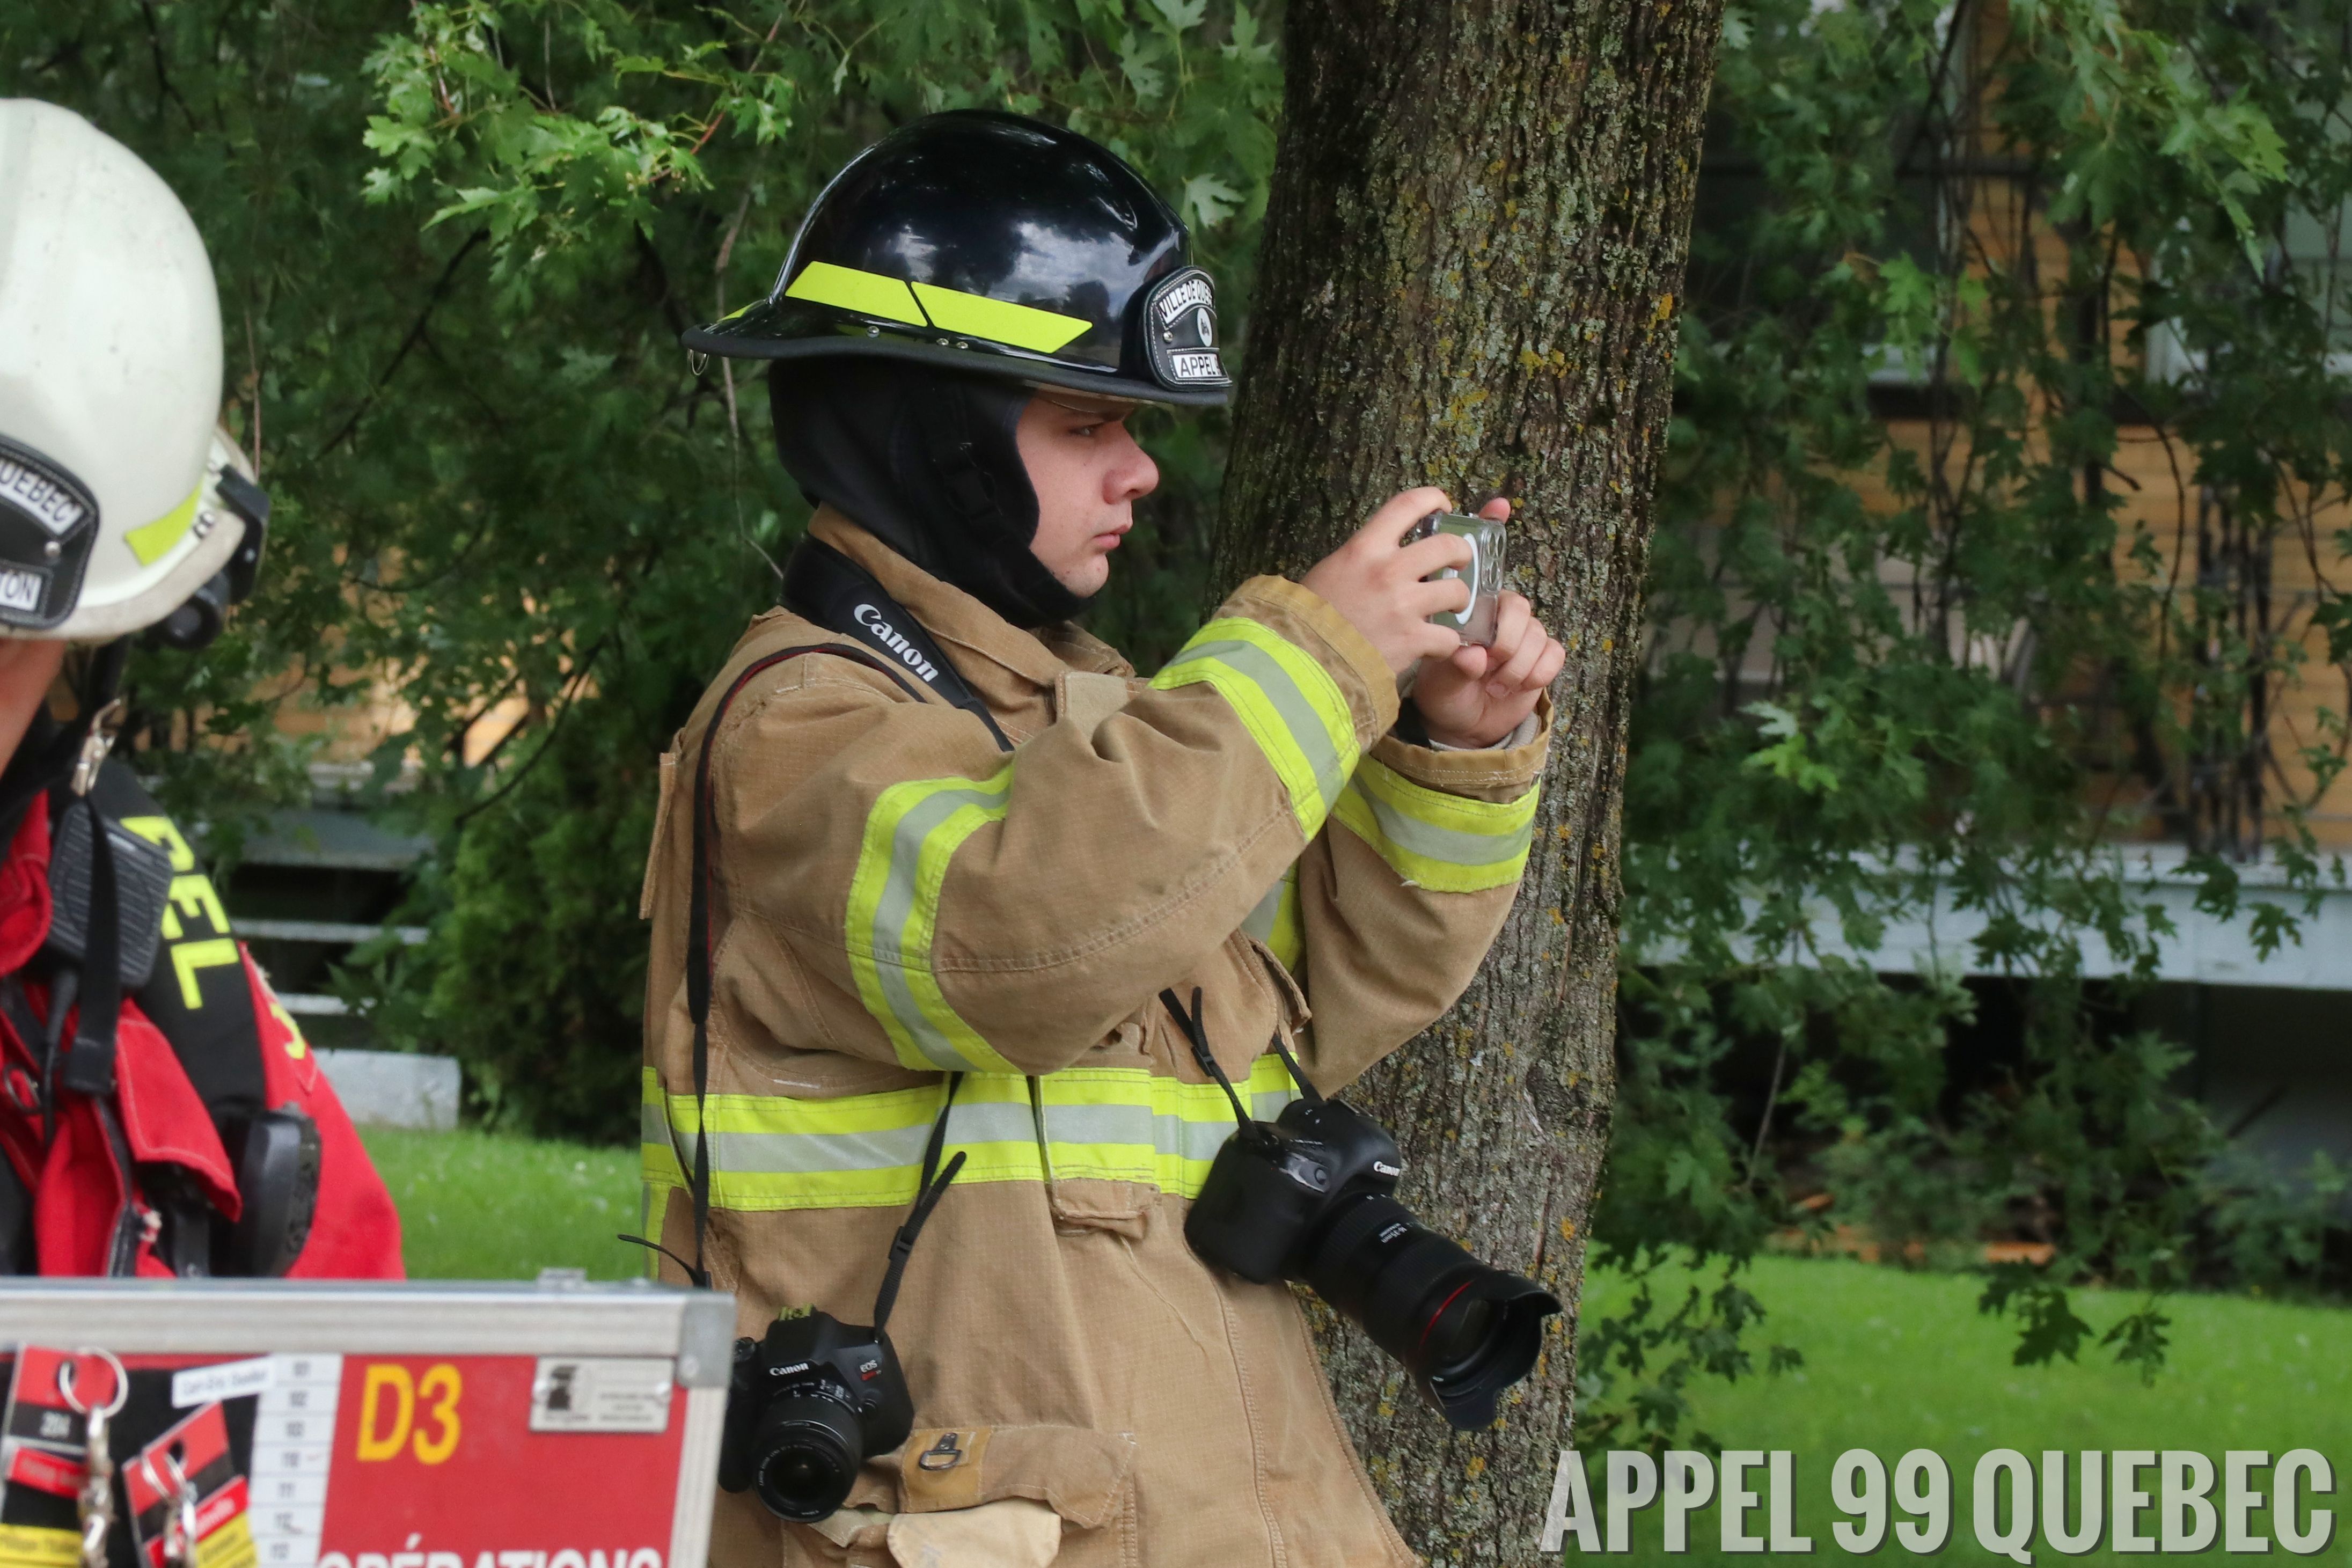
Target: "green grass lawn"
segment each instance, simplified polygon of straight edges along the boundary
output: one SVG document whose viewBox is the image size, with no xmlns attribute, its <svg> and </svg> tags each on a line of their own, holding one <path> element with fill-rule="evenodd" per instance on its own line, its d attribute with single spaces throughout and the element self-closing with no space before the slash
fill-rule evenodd
<svg viewBox="0 0 2352 1568">
<path fill-rule="evenodd" d="M 1811 1535 L 1816 1557 L 1843 1558 L 1827 1528 L 1843 1517 L 1831 1501 L 1830 1469 L 1845 1449 L 1868 1448 L 1892 1467 L 1910 1448 L 1935 1448 L 1951 1467 L 1954 1531 L 1943 1558 L 2000 1562 L 1976 1545 L 1970 1524 L 1973 1468 L 1985 1451 L 2013 1447 L 2036 1462 L 2042 1449 L 2198 1449 L 2217 1464 L 2226 1449 L 2315 1447 L 2329 1458 L 2336 1475 L 2337 1540 L 2313 1562 L 2352 1563 L 2352 1311 L 2213 1296 L 2178 1296 L 2166 1304 L 2174 1321 L 2169 1363 L 2150 1385 L 2087 1348 L 2082 1363 L 2028 1368 L 2011 1365 L 2014 1325 L 1977 1313 L 1978 1279 L 1966 1276 L 1915 1274 L 1844 1260 L 1759 1259 L 1750 1287 L 1769 1310 L 1758 1342 L 1790 1343 L 1805 1355 L 1803 1369 L 1701 1386 L 1694 1398 L 1699 1425 L 1727 1448 L 1792 1451 L 1798 1533 Z M 1752 1561 L 1722 1553 L 1716 1510 L 1693 1515 L 1688 1554 L 1665 1556 L 1655 1507 L 1633 1518 L 1633 1559 L 1681 1563 Z M 2085 1292 L 2076 1310 L 2101 1331 L 2127 1309 L 2126 1300 Z M 1588 1284 L 1586 1311 L 1606 1311 L 1624 1299 L 1624 1282 L 1601 1275 Z M 2034 1542 L 2035 1563 L 2118 1561 L 2105 1552 L 2065 1559 Z M 1910 1554 L 1889 1541 L 1881 1552 L 1898 1560 Z"/>
<path fill-rule="evenodd" d="M 2336 1540 L 2315 1558 L 2270 1558 L 2352 1565 L 2352 1311 L 2208 1295 L 2174 1298 L 2171 1361 L 2151 1385 L 2088 1350 L 2084 1363 L 2023 1369 L 2011 1365 L 2012 1325 L 1977 1313 L 1978 1279 L 1838 1261 L 1766 1258 L 1756 1264 L 1750 1286 L 1770 1313 L 1756 1342 L 1793 1344 L 1807 1362 L 1801 1370 L 1697 1387 L 1697 1424 L 1727 1448 L 1789 1449 L 1796 1458 L 1796 1531 L 1812 1536 L 1817 1561 L 1846 1556 L 1832 1541 L 1831 1466 L 1848 1448 L 1873 1450 L 1890 1468 L 1910 1448 L 1935 1448 L 1951 1468 L 1953 1531 L 1941 1558 L 1990 1563 L 1971 1532 L 1971 1475 L 1981 1453 L 2007 1447 L 2037 1458 L 2042 1449 L 2199 1449 L 2217 1463 L 2229 1448 L 2318 1448 L 2335 1466 Z M 636 1152 L 528 1141 L 469 1131 L 433 1134 L 370 1130 L 364 1138 L 403 1212 L 408 1269 L 415 1278 L 530 1279 L 544 1267 L 583 1267 L 593 1279 L 620 1279 L 643 1272 L 642 1251 L 613 1238 L 637 1226 Z M 1684 1564 L 1754 1561 L 1723 1553 L 1715 1508 L 1693 1514 L 1688 1553 L 1666 1557 L 1655 1506 L 1633 1517 L 1631 1560 Z M 1587 1311 L 1605 1311 L 1624 1297 L 1622 1279 L 1599 1275 L 1587 1284 Z M 2076 1310 L 2102 1331 L 2128 1303 L 2085 1292 Z M 2035 1541 L 2035 1565 L 2115 1561 L 2107 1552 L 2066 1559 Z M 1529 1508 L 1540 1514 L 1550 1479 L 1528 1479 Z M 1889 1539 L 1880 1555 L 1895 1561 L 1911 1555 Z"/>
<path fill-rule="evenodd" d="M 585 1268 L 591 1279 L 619 1279 L 645 1273 L 645 1250 L 614 1239 L 619 1232 L 641 1234 L 636 1150 L 540 1142 L 469 1131 L 438 1133 L 369 1128 L 362 1135 L 401 1213 L 407 1273 L 420 1279 L 531 1279 L 547 1267 Z"/>
</svg>

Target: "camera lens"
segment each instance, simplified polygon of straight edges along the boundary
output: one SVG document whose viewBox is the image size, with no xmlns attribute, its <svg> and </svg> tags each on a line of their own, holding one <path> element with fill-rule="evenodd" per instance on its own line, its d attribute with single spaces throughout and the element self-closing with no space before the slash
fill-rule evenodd
<svg viewBox="0 0 2352 1568">
<path fill-rule="evenodd" d="M 1459 1430 L 1490 1423 L 1500 1394 L 1530 1373 L 1540 1349 L 1543 1319 L 1559 1310 L 1559 1300 L 1530 1280 L 1482 1264 L 1455 1243 L 1422 1225 L 1391 1196 L 1367 1194 L 1341 1205 L 1309 1251 L 1305 1280 L 1335 1309 L 1361 1325 L 1382 1351 L 1402 1363 L 1422 1393 Z"/>
<path fill-rule="evenodd" d="M 813 1523 L 834 1512 L 848 1496 L 860 1461 L 862 1436 L 856 1413 L 830 1394 L 814 1392 L 779 1399 L 768 1412 L 755 1440 L 758 1455 L 752 1483 L 765 1506 L 784 1519 Z"/>
<path fill-rule="evenodd" d="M 1496 1316 L 1494 1303 L 1471 1292 L 1466 1280 L 1461 1289 L 1440 1307 L 1423 1335 L 1423 1352 L 1430 1367 L 1440 1372 L 1454 1371 L 1473 1360 L 1489 1340 Z"/>
</svg>

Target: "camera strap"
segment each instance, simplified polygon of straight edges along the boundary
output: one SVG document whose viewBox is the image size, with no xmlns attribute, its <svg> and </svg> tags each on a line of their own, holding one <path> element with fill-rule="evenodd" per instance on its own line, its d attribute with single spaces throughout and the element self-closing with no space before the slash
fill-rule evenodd
<svg viewBox="0 0 2352 1568">
<path fill-rule="evenodd" d="M 780 598 L 783 605 L 804 618 L 861 644 L 922 681 L 946 701 L 979 718 L 1003 752 L 1014 749 L 986 705 L 971 689 L 927 630 L 883 588 L 877 580 L 841 552 L 814 537 L 803 539 L 785 563 Z"/>
<path fill-rule="evenodd" d="M 1171 988 L 1163 989 L 1159 997 L 1186 1034 L 1197 1064 L 1223 1089 L 1232 1105 L 1243 1135 L 1252 1135 L 1259 1124 L 1249 1113 L 1229 1077 L 1210 1048 L 1206 1038 L 1202 987 L 1194 987 L 1189 1013 Z M 1325 1099 L 1304 1073 L 1277 1032 L 1269 1039 L 1270 1047 L 1277 1054 L 1292 1079 L 1310 1104 L 1321 1104 Z"/>
<path fill-rule="evenodd" d="M 884 1279 L 877 1293 L 872 1321 L 876 1334 L 879 1337 L 895 1305 L 907 1261 L 924 1226 L 967 1159 L 961 1150 L 940 1170 L 939 1165 L 952 1102 L 964 1075 L 956 1072 L 948 1078 L 946 1091 L 928 1138 L 914 1208 L 892 1238 Z"/>
<path fill-rule="evenodd" d="M 1300 1091 L 1300 1097 L 1312 1105 L 1322 1104 L 1326 1098 L 1306 1076 L 1297 1062 L 1284 1044 L 1278 1030 L 1270 1039 L 1270 1046 L 1283 1062 L 1288 1074 Z"/>
<path fill-rule="evenodd" d="M 687 968 L 688 1002 L 693 1027 L 692 1074 L 697 1115 L 695 1146 L 688 1179 L 692 1205 L 694 1257 L 690 1262 L 654 1239 L 623 1233 L 619 1239 L 651 1248 L 680 1265 L 697 1288 L 711 1286 L 705 1256 L 709 1205 L 710 1174 L 708 1131 L 709 1020 L 713 978 L 709 908 L 709 845 L 714 833 L 709 783 L 713 745 L 728 709 L 745 686 L 762 672 L 791 658 L 814 653 L 829 654 L 876 668 L 919 702 L 922 696 L 898 672 L 859 648 L 816 643 L 784 649 L 755 660 L 740 673 L 715 707 L 702 737 L 694 783 Z"/>
<path fill-rule="evenodd" d="M 1171 987 L 1162 989 L 1159 997 L 1187 1037 L 1196 1063 L 1223 1089 L 1242 1127 L 1246 1128 L 1251 1120 L 1226 1072 L 1213 1056 L 1205 1035 L 1202 988 L 1193 987 L 1192 1010 L 1188 1012 Z"/>
<path fill-rule="evenodd" d="M 1192 994 L 1192 1009 L 1188 1013 L 1172 988 L 1163 988 L 1159 997 L 1187 1037 L 1196 1063 L 1222 1088 L 1232 1107 L 1241 1133 L 1245 1137 L 1255 1134 L 1257 1125 L 1228 1076 L 1211 1050 L 1206 1037 L 1202 988 L 1195 986 Z"/>
</svg>

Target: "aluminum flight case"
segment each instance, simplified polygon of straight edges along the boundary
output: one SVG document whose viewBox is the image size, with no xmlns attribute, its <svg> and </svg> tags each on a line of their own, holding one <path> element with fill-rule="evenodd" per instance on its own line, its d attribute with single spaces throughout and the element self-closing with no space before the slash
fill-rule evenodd
<svg viewBox="0 0 2352 1568">
<path fill-rule="evenodd" d="M 0 1279 L 0 1568 L 79 1568 L 81 1539 L 76 1498 L 89 1473 L 80 1408 L 121 1397 L 105 1445 L 115 1471 L 108 1568 L 704 1568 L 734 1333 L 731 1297 L 648 1284 L 595 1285 L 551 1275 L 530 1283 Z"/>
</svg>

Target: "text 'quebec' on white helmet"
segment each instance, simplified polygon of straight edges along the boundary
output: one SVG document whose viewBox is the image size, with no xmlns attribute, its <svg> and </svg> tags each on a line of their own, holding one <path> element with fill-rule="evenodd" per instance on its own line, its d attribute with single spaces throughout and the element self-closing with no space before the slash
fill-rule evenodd
<svg viewBox="0 0 2352 1568">
<path fill-rule="evenodd" d="M 226 600 L 241 596 L 257 565 L 268 504 L 215 426 L 221 404 L 223 349 L 215 284 L 204 244 L 187 211 L 163 181 L 131 152 L 70 110 L 33 100 L 0 100 L 0 636 L 105 641 L 163 622 L 167 639 L 194 646 L 185 634 L 198 621 L 215 631 Z"/>
</svg>

